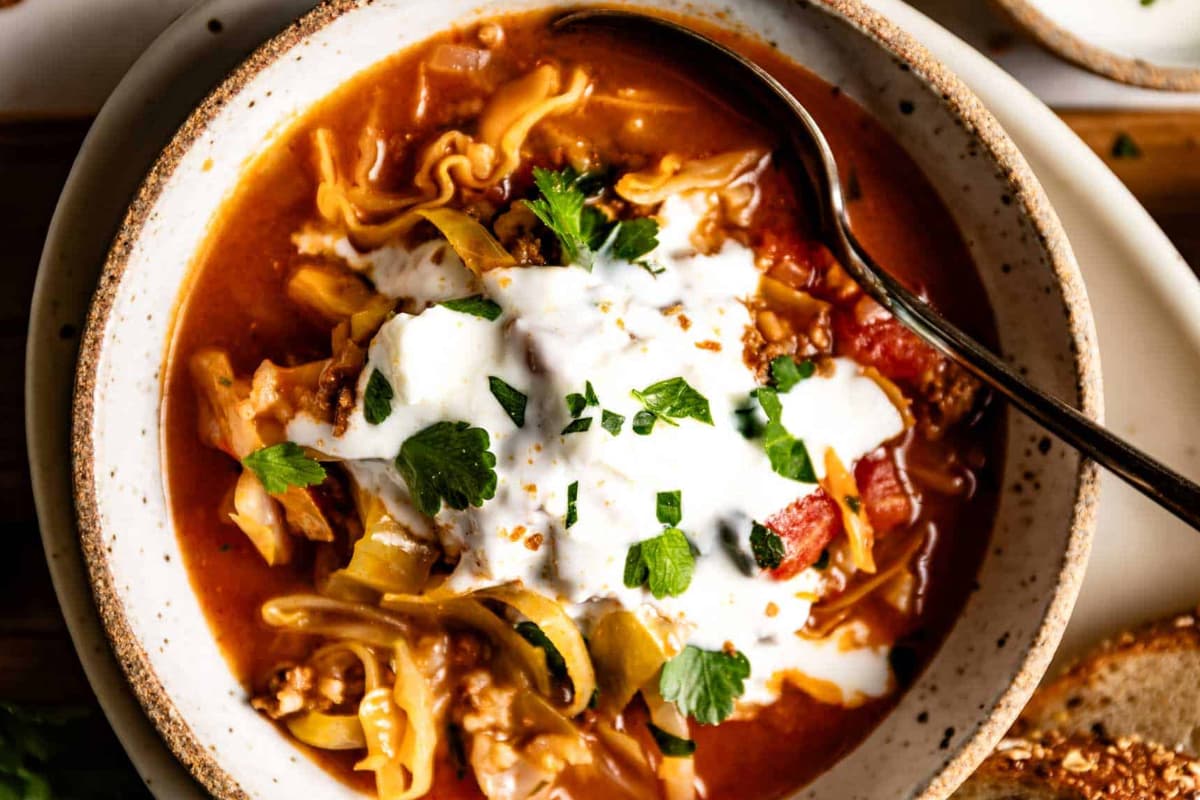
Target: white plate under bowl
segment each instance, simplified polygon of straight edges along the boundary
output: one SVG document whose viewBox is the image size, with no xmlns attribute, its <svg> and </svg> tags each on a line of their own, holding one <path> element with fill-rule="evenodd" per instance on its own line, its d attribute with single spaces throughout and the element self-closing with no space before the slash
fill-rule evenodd
<svg viewBox="0 0 1200 800">
<path fill-rule="evenodd" d="M 1073 0 L 992 0 L 995 4 L 1044 46 L 1073 62 L 1118 81 L 1151 88 L 1183 91 L 1200 89 L 1200 8 L 1194 0 Z"/>
<path fill-rule="evenodd" d="M 61 336 L 64 326 L 79 326 L 111 234 L 139 177 L 188 108 L 251 45 L 280 29 L 285 19 L 309 7 L 305 0 L 212 0 L 170 29 L 132 70 L 95 125 L 60 203 L 39 275 L 30 335 L 27 393 L 30 452 L 43 535 L 59 595 L 85 666 L 109 717 L 143 775 L 160 798 L 199 797 L 199 793 L 159 741 L 129 693 L 102 637 L 78 553 L 66 459 L 75 341 Z M 1136 366 L 1109 372 L 1108 395 L 1113 426 L 1193 475 L 1200 471 L 1194 436 L 1177 435 L 1200 400 L 1200 385 L 1193 379 L 1200 365 L 1200 337 L 1195 314 L 1200 308 L 1200 288 L 1170 244 L 1107 169 L 1055 117 L 992 64 L 935 25 L 896 0 L 875 0 L 873 4 L 920 39 L 971 85 L 1017 140 L 1041 177 L 1064 220 L 1089 281 L 1106 361 Z M 1119 486 L 1106 486 L 1098 553 L 1067 643 L 1074 647 L 1093 635 L 1193 601 L 1200 568 L 1180 569 L 1180 564 L 1200 565 L 1200 542 L 1178 524 Z M 210 17 L 223 20 L 225 39 L 215 38 L 206 27 Z M 1126 326 L 1135 325 L 1154 356 L 1150 359 Z M 1134 551 L 1140 559 L 1137 569 L 1126 568 Z M 165 86 L 172 86 L 169 103 L 162 101 Z M 1115 587 L 1120 603 L 1106 603 Z M 181 75 L 192 79 L 185 85 L 172 82 Z"/>
</svg>

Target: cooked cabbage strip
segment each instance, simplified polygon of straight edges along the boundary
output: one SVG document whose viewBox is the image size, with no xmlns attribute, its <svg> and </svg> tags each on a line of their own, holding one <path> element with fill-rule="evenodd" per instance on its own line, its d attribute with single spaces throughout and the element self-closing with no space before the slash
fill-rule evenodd
<svg viewBox="0 0 1200 800">
<path fill-rule="evenodd" d="M 859 492 L 854 476 L 845 466 L 832 448 L 827 448 L 824 457 L 826 474 L 821 483 L 827 493 L 839 507 L 850 546 L 851 559 L 857 569 L 870 573 L 877 572 L 873 552 L 875 534 Z"/>
<path fill-rule="evenodd" d="M 233 501 L 235 510 L 229 516 L 250 540 L 268 565 L 273 566 L 289 562 L 293 554 L 292 537 L 287 533 L 276 504 L 257 477 L 249 469 L 243 469 L 235 488 Z"/>
<path fill-rule="evenodd" d="M 378 800 L 411 800 L 424 796 L 432 784 L 437 736 L 432 691 L 429 681 L 418 668 L 410 650 L 403 640 L 397 639 L 394 644 L 392 665 L 396 678 L 391 689 L 381 685 L 374 688 L 368 679 L 368 689 L 359 706 L 359 716 L 365 735 L 368 755 L 353 766 L 357 770 L 375 771 Z"/>
<path fill-rule="evenodd" d="M 353 495 L 363 527 L 363 535 L 354 544 L 350 561 L 346 566 L 331 573 L 322 589 L 323 593 L 349 600 L 358 595 L 353 589 L 364 587 L 376 594 L 373 598 L 386 593 L 414 594 L 420 591 L 428 581 L 430 570 L 437 557 L 436 550 L 416 537 L 408 528 L 392 517 L 382 499 L 364 489 L 355 482 L 353 486 Z"/>
<path fill-rule="evenodd" d="M 720 188 L 726 186 L 761 162 L 769 153 L 763 149 L 752 149 L 729 151 L 706 158 L 687 161 L 677 154 L 669 154 L 663 157 L 655 167 L 623 175 L 614 188 L 620 196 L 639 205 L 656 205 L 672 195 L 690 191 Z"/>
<path fill-rule="evenodd" d="M 695 783 L 696 779 L 694 758 L 690 756 L 663 756 L 657 768 L 657 775 L 662 782 L 665 800 L 694 800 L 696 793 Z M 669 734 L 684 739 L 691 739 L 689 727 L 687 720 L 674 703 L 666 702 L 659 693 L 656 681 L 652 681 L 642 688 L 642 694 L 650 714 L 650 720 L 655 726 Z"/>
<path fill-rule="evenodd" d="M 588 644 L 599 688 L 598 707 L 602 713 L 615 715 L 625 708 L 639 689 L 655 677 L 668 656 L 664 642 L 649 629 L 635 613 L 623 609 L 612 611 L 602 616 L 593 629 Z"/>
<path fill-rule="evenodd" d="M 810 623 L 818 616 L 824 617 L 849 611 L 855 604 L 873 593 L 907 568 L 912 559 L 920 550 L 926 539 L 927 530 L 921 530 L 915 535 L 896 559 L 883 570 L 858 584 L 850 587 L 837 597 L 814 607 Z M 822 624 L 817 628 L 820 630 L 827 627 Z"/>
<path fill-rule="evenodd" d="M 379 647 L 391 648 L 396 640 L 411 634 L 411 627 L 402 619 L 365 603 L 350 602 L 309 594 L 294 594 L 273 598 L 265 602 L 260 611 L 263 620 L 270 626 L 302 634 L 326 636 L 337 639 L 362 642 Z"/>
<path fill-rule="evenodd" d="M 470 596 L 495 600 L 514 609 L 538 626 L 563 657 L 573 688 L 573 696 L 563 713 L 570 718 L 580 713 L 589 705 L 596 686 L 596 677 L 588 650 L 580 631 L 561 604 L 534 592 L 512 585 L 506 585 L 478 591 Z"/>
<path fill-rule="evenodd" d="M 367 743 L 358 714 L 330 714 L 314 710 L 309 710 L 287 718 L 283 721 L 290 733 L 303 743 L 320 749 L 335 750 L 351 750 L 365 748 Z"/>
<path fill-rule="evenodd" d="M 421 218 L 419 211 L 444 206 L 452 200 L 459 188 L 486 189 L 508 177 L 521 163 L 521 149 L 530 132 L 543 118 L 575 110 L 586 98 L 592 85 L 585 71 L 576 67 L 566 88 L 557 94 L 563 79 L 558 68 L 545 63 L 496 91 L 480 117 L 478 140 L 460 131 L 447 131 L 426 147 L 412 181 L 419 193 L 408 195 L 390 195 L 360 181 L 348 182 L 338 166 L 333 132 L 322 127 L 315 134 L 319 180 L 316 199 L 319 214 L 330 224 L 344 228 L 354 244 L 372 249 L 407 233 Z"/>
<path fill-rule="evenodd" d="M 460 211 L 448 208 L 434 208 L 415 212 L 437 227 L 466 266 L 479 277 L 488 270 L 516 266 L 516 260 L 480 222 Z"/>
</svg>

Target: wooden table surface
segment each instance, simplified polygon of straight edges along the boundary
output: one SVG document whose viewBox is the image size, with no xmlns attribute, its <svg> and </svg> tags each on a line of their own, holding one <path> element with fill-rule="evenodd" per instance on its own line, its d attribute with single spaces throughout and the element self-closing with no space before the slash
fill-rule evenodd
<svg viewBox="0 0 1200 800">
<path fill-rule="evenodd" d="M 0 407 L 8 408 L 15 423 L 0 428 L 0 528 L 7 543 L 5 557 L 0 559 L 0 700 L 26 704 L 94 704 L 56 603 L 42 552 L 28 474 L 23 425 L 23 386 L 25 343 L 31 293 L 43 240 L 61 186 L 88 125 L 86 121 L 0 122 L 0 218 L 5 224 L 5 247 L 0 252 L 0 376 Z M 1062 116 L 1132 190 L 1171 237 L 1193 267 L 1200 266 L 1200 112 L 1071 112 Z"/>
</svg>

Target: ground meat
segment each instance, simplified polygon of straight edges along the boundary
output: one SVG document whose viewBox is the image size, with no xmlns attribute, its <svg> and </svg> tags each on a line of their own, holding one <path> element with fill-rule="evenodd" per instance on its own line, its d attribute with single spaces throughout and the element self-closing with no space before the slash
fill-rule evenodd
<svg viewBox="0 0 1200 800">
<path fill-rule="evenodd" d="M 366 351 L 347 336 L 338 337 L 335 330 L 335 344 L 333 356 L 322 371 L 318 380 L 317 398 L 322 407 L 326 412 L 326 418 L 331 420 L 335 437 L 344 433 L 348 424 L 350 413 L 354 406 L 357 382 L 366 360 Z"/>
<path fill-rule="evenodd" d="M 273 719 L 277 719 L 307 710 L 326 710 L 333 705 L 330 700 L 318 691 L 318 682 L 316 672 L 312 667 L 305 665 L 283 666 L 272 675 L 263 694 L 254 697 L 251 701 L 252 706 Z"/>
<path fill-rule="evenodd" d="M 932 439 L 940 438 L 946 430 L 964 419 L 976 408 L 981 388 L 978 380 L 950 361 L 941 359 L 936 367 L 927 373 L 921 387 L 921 404 L 926 413 L 918 414 L 918 426 L 923 435 Z"/>
</svg>

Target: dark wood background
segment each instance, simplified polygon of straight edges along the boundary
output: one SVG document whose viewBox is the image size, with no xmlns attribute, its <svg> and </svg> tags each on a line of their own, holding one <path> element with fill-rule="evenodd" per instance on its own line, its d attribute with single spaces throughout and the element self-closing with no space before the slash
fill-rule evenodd
<svg viewBox="0 0 1200 800">
<path fill-rule="evenodd" d="M 41 548 L 27 468 L 23 420 L 23 385 L 25 344 L 31 294 L 44 236 L 58 195 L 88 125 L 86 120 L 33 122 L 0 122 L 0 231 L 4 231 L 0 253 L 0 408 L 7 408 L 10 424 L 0 425 L 0 530 L 6 542 L 0 561 L 0 700 L 28 705 L 95 705 L 57 607 Z M 1200 112 L 1072 112 L 1061 115 L 1128 185 L 1169 234 L 1193 267 L 1200 265 Z M 1134 141 L 1138 155 L 1114 155 L 1114 145 L 1123 134 Z"/>
</svg>

